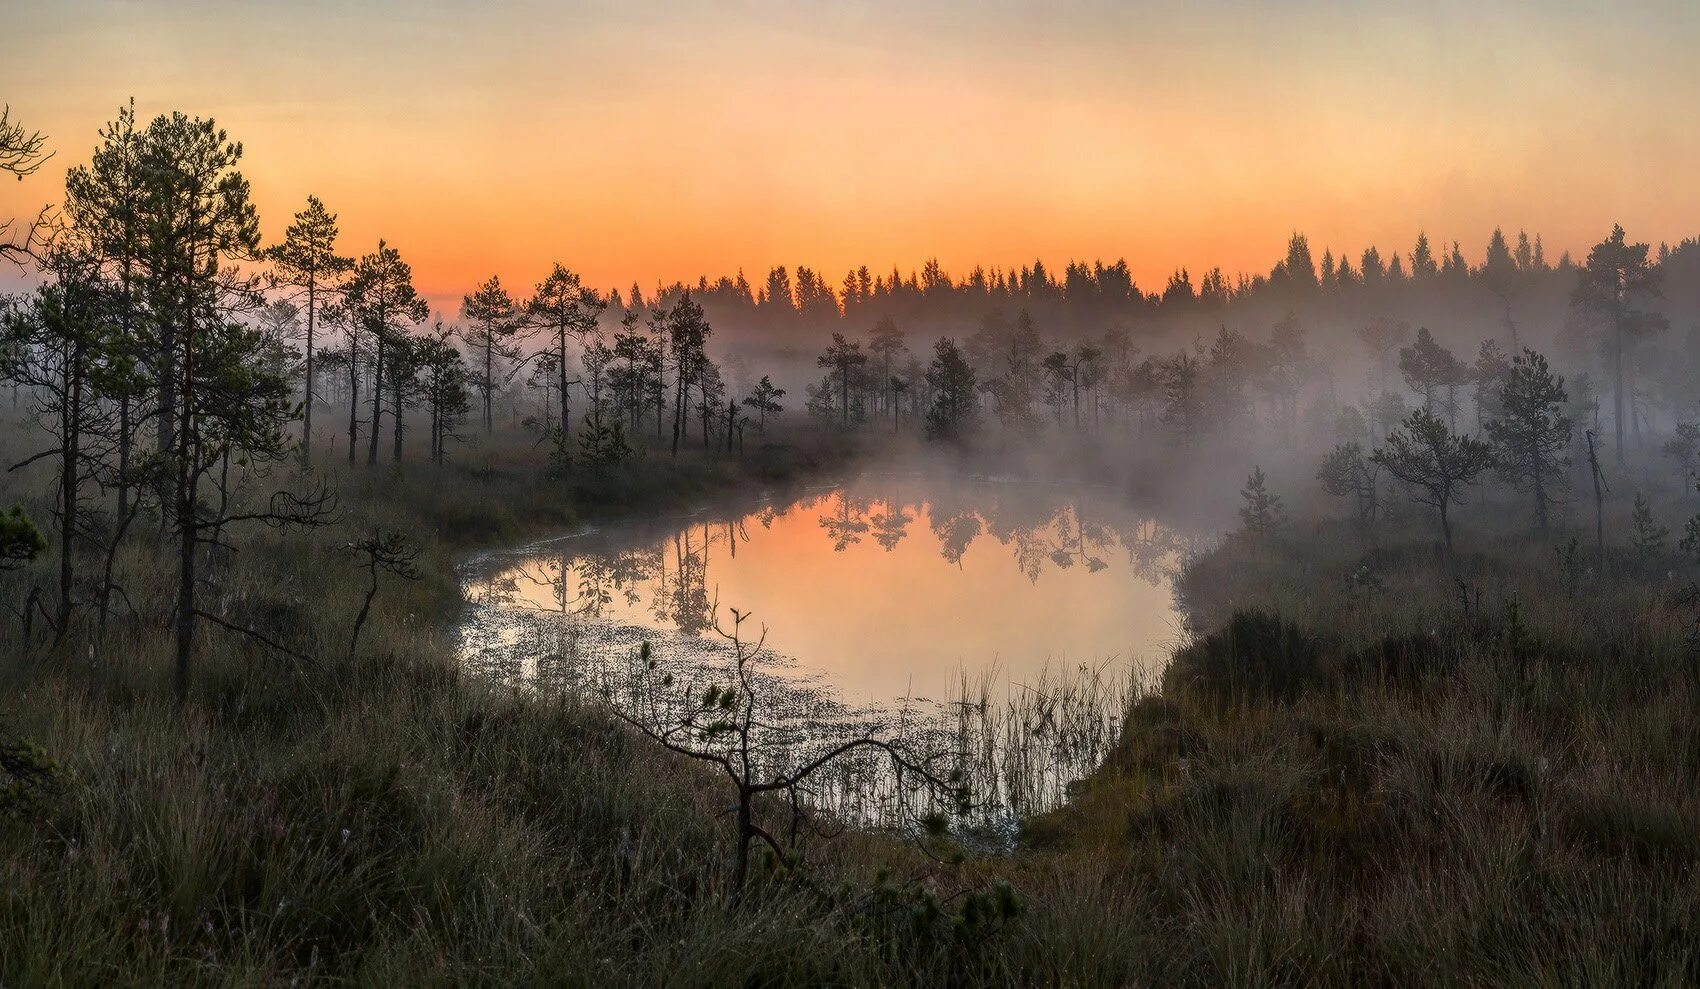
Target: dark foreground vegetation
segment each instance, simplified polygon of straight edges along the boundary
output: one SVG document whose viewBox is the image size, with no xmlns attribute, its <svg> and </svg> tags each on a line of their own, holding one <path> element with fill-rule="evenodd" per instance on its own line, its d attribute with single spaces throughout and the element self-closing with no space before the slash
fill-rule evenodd
<svg viewBox="0 0 1700 989">
<path fill-rule="evenodd" d="M 1609 544 L 1603 561 L 1568 532 L 1531 537 L 1475 533 L 1455 560 L 1429 535 L 1393 526 L 1372 545 L 1348 522 L 1309 522 L 1266 535 L 1241 534 L 1187 568 L 1180 584 L 1192 622 L 1204 633 L 1174 658 L 1158 693 L 1132 706 L 1120 745 L 1073 805 L 1030 829 L 1034 846 L 1106 863 L 1117 911 L 1137 926 L 1160 929 L 1127 972 L 1184 980 L 1232 983 L 1681 985 L 1699 979 L 1700 805 L 1694 800 L 1700 688 L 1692 566 L 1665 549 Z"/>
<path fill-rule="evenodd" d="M 1366 531 L 1352 520 L 1288 522 L 1238 535 L 1187 565 L 1179 587 L 1199 637 L 1176 657 L 1158 693 L 1135 702 L 1116 752 L 1065 809 L 1028 823 L 1014 853 L 965 855 L 879 833 L 816 839 L 791 866 L 758 856 L 744 896 L 732 889 L 725 783 L 625 728 L 593 699 L 525 696 L 460 673 L 449 638 L 458 601 L 451 556 L 481 539 L 516 538 L 616 504 L 611 491 L 581 491 L 579 509 L 470 470 L 449 487 L 404 469 L 381 483 L 343 477 L 347 515 L 332 540 L 259 539 L 216 571 L 221 597 L 316 657 L 303 664 L 235 636 L 206 651 L 187 701 L 176 702 L 170 680 L 170 581 L 131 583 L 135 615 L 93 651 L 6 664 L 7 793 L 0 833 L 0 974 L 6 982 L 558 982 L 599 985 L 1492 983 L 1683 984 L 1696 978 L 1700 809 L 1693 796 L 1700 693 L 1688 568 L 1671 547 L 1610 543 L 1603 564 L 1568 531 L 1514 537 L 1463 526 L 1452 558 L 1421 515 Z M 385 579 L 355 661 L 342 648 L 368 587 L 361 560 L 339 549 L 376 525 L 423 533 L 418 582 Z M 631 479 L 635 490 L 674 490 L 686 501 L 750 482 L 750 475 L 694 463 Z"/>
<path fill-rule="evenodd" d="M 1123 265 L 912 277 L 852 272 L 837 294 L 818 275 L 604 296 L 559 264 L 522 300 L 491 279 L 465 297 L 460 325 L 434 325 L 398 250 L 384 242 L 355 260 L 335 254 L 335 216 L 312 199 L 278 244 L 263 247 L 235 143 L 209 122 L 176 113 L 143 125 L 126 108 L 68 180 L 65 211 L 1 228 L 0 257 L 34 266 L 38 291 L 3 305 L 5 514 L 0 515 L 0 679 L 0 983 L 504 983 L 754 985 L 1691 983 L 1699 980 L 1700 839 L 1696 542 L 1691 478 L 1700 444 L 1692 385 L 1700 334 L 1670 331 L 1696 315 L 1698 240 L 1654 253 L 1616 229 L 1578 262 L 1496 233 L 1479 268 L 1420 237 L 1406 265 L 1366 249 L 1356 270 L 1296 236 L 1269 277 L 1176 276 L 1161 295 L 1135 290 Z M 595 696 L 527 694 L 471 677 L 455 661 L 456 555 L 616 514 L 668 511 L 850 468 L 866 455 L 927 444 L 943 466 L 1056 474 L 1063 464 L 1147 497 L 1214 505 L 1250 467 L 1237 534 L 1185 563 L 1178 585 L 1193 640 L 1126 714 L 1118 747 L 1065 808 L 1026 822 L 1011 849 L 929 813 L 896 828 L 775 837 L 791 809 L 752 767 L 693 758 L 752 725 L 749 688 L 691 698 L 688 720 L 631 725 Z M 741 320 L 812 379 L 793 396 L 726 339 Z M 0 171 L 27 178 L 46 154 L 42 139 L 0 115 Z M 897 318 L 917 325 L 914 357 Z"/>
</svg>

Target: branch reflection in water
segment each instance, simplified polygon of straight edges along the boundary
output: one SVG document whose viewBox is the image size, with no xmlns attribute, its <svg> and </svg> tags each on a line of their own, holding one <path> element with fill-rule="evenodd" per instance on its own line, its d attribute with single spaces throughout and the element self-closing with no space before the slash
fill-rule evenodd
<svg viewBox="0 0 1700 989">
<path fill-rule="evenodd" d="M 682 676 L 727 664 L 725 647 L 711 633 L 716 616 L 733 607 L 752 612 L 771 633 L 759 666 L 796 736 L 819 744 L 852 732 L 900 730 L 932 745 L 949 734 L 976 781 L 976 801 L 1021 814 L 1056 805 L 1108 749 L 1131 694 L 1145 687 L 1183 634 L 1171 591 L 1171 576 L 1189 546 L 1183 537 L 1137 512 L 1111 490 L 1016 482 L 937 482 L 918 477 L 872 476 L 775 505 L 624 524 L 473 560 L 462 572 L 468 612 L 462 654 L 479 674 L 537 689 L 618 698 L 629 690 L 630 658 L 644 641 Z M 889 798 L 872 779 L 848 778 L 822 802 L 866 823 Z"/>
</svg>

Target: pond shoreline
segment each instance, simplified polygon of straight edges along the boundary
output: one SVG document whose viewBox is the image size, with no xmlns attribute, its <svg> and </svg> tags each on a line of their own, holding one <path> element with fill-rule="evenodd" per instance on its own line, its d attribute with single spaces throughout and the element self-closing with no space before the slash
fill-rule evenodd
<svg viewBox="0 0 1700 989">
<path fill-rule="evenodd" d="M 1112 486 L 983 473 L 865 469 L 848 477 L 716 497 L 693 507 L 589 523 L 504 550 L 486 549 L 462 558 L 455 568 L 460 590 L 459 658 L 479 675 L 549 693 L 562 688 L 604 694 L 642 642 L 679 677 L 722 667 L 725 649 L 709 632 L 733 601 L 772 622 L 783 646 L 762 656 L 764 674 L 790 710 L 808 710 L 815 734 L 859 730 L 918 717 L 925 731 L 964 730 L 958 708 L 1010 724 L 977 724 L 976 732 L 999 740 L 981 745 L 986 777 L 1012 786 L 1011 809 L 1040 811 L 1062 799 L 1068 785 L 1096 766 L 1133 692 L 1151 683 L 1182 631 L 1170 584 L 1179 553 L 1161 526 L 1134 510 Z M 1057 630 L 1020 619 L 1020 607 L 1040 613 L 1072 607 L 1082 638 L 1050 640 Z M 1011 620 L 963 641 L 964 600 L 980 600 Z M 798 583 L 823 585 L 828 603 L 860 597 L 848 615 L 805 596 L 789 604 L 771 595 L 791 593 Z M 1122 645 L 1144 616 L 1159 616 L 1162 637 L 1130 651 Z M 1164 564 L 1149 574 L 1136 565 L 1130 536 L 1151 540 Z M 890 668 L 900 680 L 844 678 L 848 670 L 827 647 L 843 647 L 858 671 Z M 1017 738 L 1017 724 L 1039 733 L 1067 719 L 1068 739 Z M 954 668 L 937 659 L 960 648 Z M 781 560 L 764 545 L 784 546 Z"/>
</svg>

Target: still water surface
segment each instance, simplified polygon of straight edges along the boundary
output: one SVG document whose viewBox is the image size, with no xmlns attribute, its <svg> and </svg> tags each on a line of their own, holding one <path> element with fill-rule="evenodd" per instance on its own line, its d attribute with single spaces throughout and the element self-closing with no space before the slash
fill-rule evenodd
<svg viewBox="0 0 1700 989">
<path fill-rule="evenodd" d="M 1048 483 L 872 476 L 779 502 L 608 526 L 473 559 L 461 571 L 469 614 L 463 629 L 463 653 L 473 666 L 500 679 L 542 681 L 627 656 L 645 639 L 674 661 L 711 660 L 723 647 L 712 626 L 728 627 L 731 608 L 751 614 L 746 633 L 766 627 L 768 656 L 787 679 L 854 708 L 881 708 L 907 699 L 956 697 L 965 681 L 1002 692 L 1079 670 L 1154 673 L 1182 635 L 1170 581 L 1184 542 L 1109 490 Z"/>
</svg>

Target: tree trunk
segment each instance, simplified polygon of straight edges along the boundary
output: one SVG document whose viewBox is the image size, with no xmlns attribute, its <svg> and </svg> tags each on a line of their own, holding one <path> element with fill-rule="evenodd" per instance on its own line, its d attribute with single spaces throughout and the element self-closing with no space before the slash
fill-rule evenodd
<svg viewBox="0 0 1700 989">
<path fill-rule="evenodd" d="M 559 347 L 559 401 L 561 442 L 565 445 L 571 434 L 569 411 L 569 401 L 567 371 L 567 343 L 565 326 L 560 327 L 558 339 Z"/>
<path fill-rule="evenodd" d="M 403 399 L 402 379 L 397 375 L 392 375 L 393 458 L 394 462 L 400 463 L 402 459 L 404 427 L 402 403 Z"/>
<path fill-rule="evenodd" d="M 304 466 L 311 463 L 312 412 L 314 403 L 315 365 L 316 278 L 310 269 L 308 275 L 308 297 L 305 362 L 305 391 L 303 411 L 302 458 Z"/>
<path fill-rule="evenodd" d="M 367 461 L 368 466 L 376 466 L 378 459 L 379 438 L 381 434 L 382 406 L 384 383 L 383 378 L 386 348 L 381 330 L 377 335 L 373 368 L 374 375 L 373 392 L 371 401 L 372 413 L 370 425 Z"/>
<path fill-rule="evenodd" d="M 709 451 L 711 447 L 711 422 L 714 411 L 709 402 L 709 390 L 707 386 L 707 374 L 699 387 L 701 392 L 701 400 L 699 413 L 704 451 Z"/>
<path fill-rule="evenodd" d="M 127 392 L 119 397 L 118 482 L 117 502 L 119 519 L 127 519 L 130 494 L 129 466 L 131 458 L 131 397 Z M 121 316 L 121 329 L 126 343 L 132 340 L 133 303 L 132 294 L 132 259 L 126 254 L 122 266 L 121 281 L 123 288 Z"/>
<path fill-rule="evenodd" d="M 175 349 L 177 332 L 171 318 L 162 321 L 157 370 L 160 382 L 159 395 L 159 416 L 157 425 L 158 449 L 161 455 L 169 455 L 176 446 L 175 424 L 174 417 L 177 400 L 176 385 Z"/>
<path fill-rule="evenodd" d="M 348 464 L 352 467 L 356 462 L 358 415 L 358 396 L 359 370 L 357 360 L 357 353 L 352 335 L 349 341 L 349 369 L 348 392 L 349 413 L 348 428 Z"/>
<path fill-rule="evenodd" d="M 750 844 L 753 838 L 751 804 L 752 796 L 740 787 L 739 804 L 737 815 L 738 831 L 733 878 L 732 903 L 736 906 L 741 901 L 748 872 Z"/>
<path fill-rule="evenodd" d="M 1620 302 L 1614 300 L 1613 315 L 1614 339 L 1614 407 L 1615 455 L 1618 466 L 1622 467 L 1624 463 L 1624 372 L 1623 349 L 1624 342 L 1623 325 Z"/>
<path fill-rule="evenodd" d="M 178 428 L 176 453 L 178 473 L 176 507 L 179 542 L 179 584 L 175 634 L 174 693 L 179 705 L 186 701 L 189 690 L 190 667 L 195 629 L 197 517 L 197 472 L 190 458 L 198 455 L 191 443 L 194 421 L 192 378 L 193 367 L 192 332 L 185 336 L 182 400 L 183 419 Z"/>
<path fill-rule="evenodd" d="M 676 457 L 678 453 L 681 433 L 681 426 L 685 389 L 683 369 L 678 370 L 678 377 L 676 385 L 673 415 L 671 453 Z M 658 408 L 658 419 L 660 413 Z"/>
<path fill-rule="evenodd" d="M 1537 513 L 1537 528 L 1543 531 L 1547 528 L 1548 518 L 1547 501 L 1543 478 L 1544 468 L 1540 452 L 1538 438 L 1531 441 L 1531 464 L 1533 476 L 1533 482 Z"/>
<path fill-rule="evenodd" d="M 1595 447 L 1593 430 L 1585 431 L 1590 467 L 1596 505 L 1596 539 L 1601 573 L 1603 577 L 1605 566 L 1605 549 L 1603 537 L 1603 507 L 1602 478 Z"/>
<path fill-rule="evenodd" d="M 74 540 L 78 521 L 81 424 L 83 392 L 84 344 L 80 340 L 71 345 L 67 371 L 65 411 L 62 416 L 62 440 L 59 597 L 55 645 L 61 642 L 67 634 L 73 608 L 72 591 L 74 580 Z"/>
<path fill-rule="evenodd" d="M 124 394 L 119 398 L 118 477 L 117 505 L 119 518 L 128 517 L 130 500 L 130 481 L 129 476 L 131 453 L 131 411 L 129 394 Z"/>
<path fill-rule="evenodd" d="M 483 417 L 487 435 L 493 434 L 492 398 L 493 386 L 493 327 L 486 326 L 484 345 L 483 410 Z"/>
</svg>

